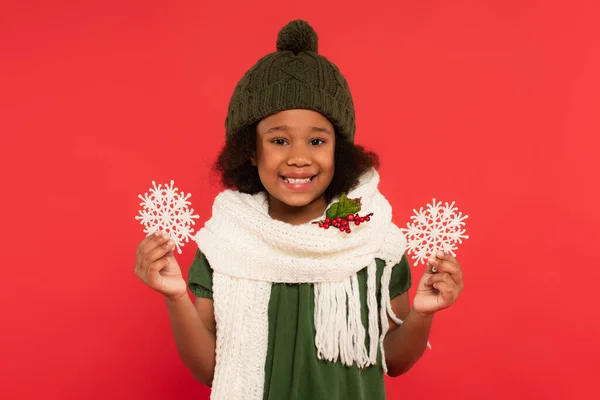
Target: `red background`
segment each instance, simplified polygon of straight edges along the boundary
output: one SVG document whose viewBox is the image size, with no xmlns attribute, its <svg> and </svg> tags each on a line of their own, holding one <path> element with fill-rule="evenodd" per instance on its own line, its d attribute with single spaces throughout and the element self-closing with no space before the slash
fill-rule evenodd
<svg viewBox="0 0 600 400">
<path fill-rule="evenodd" d="M 213 196 L 220 190 L 209 168 L 224 140 L 223 125 L 227 104 L 235 83 L 260 56 L 274 49 L 277 30 L 291 19 L 307 18 L 320 35 L 320 52 L 339 65 L 351 85 L 357 109 L 357 142 L 381 153 L 382 190 L 395 207 L 395 221 L 404 226 L 413 211 L 435 198 L 454 202 L 467 215 L 469 240 L 458 251 L 467 286 L 457 304 L 436 316 L 431 339 L 434 347 L 408 374 L 388 382 L 389 398 L 452 399 L 591 399 L 600 359 L 598 309 L 598 177 L 600 65 L 598 10 L 593 2 L 476 1 L 302 2 L 101 1 L 3 2 L 0 12 L 0 166 L 3 188 L 1 213 L 3 249 L 0 282 L 0 399 L 141 399 L 208 398 L 208 390 L 196 383 L 178 359 L 162 298 L 144 286 L 133 274 L 135 246 L 143 236 L 141 225 L 134 218 L 140 206 L 136 195 L 147 192 L 153 179 L 162 184 L 174 179 L 179 188 L 193 194 L 191 201 L 204 222 L 209 216 Z M 186 273 L 196 247 L 191 243 L 178 258 Z M 417 279 L 422 267 L 412 270 Z"/>
</svg>

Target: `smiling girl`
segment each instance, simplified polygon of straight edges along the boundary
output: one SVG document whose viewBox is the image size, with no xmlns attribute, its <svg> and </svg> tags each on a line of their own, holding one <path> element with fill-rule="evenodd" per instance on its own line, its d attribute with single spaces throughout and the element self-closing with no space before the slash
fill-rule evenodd
<svg viewBox="0 0 600 400">
<path fill-rule="evenodd" d="M 185 281 L 173 253 L 174 243 L 159 233 L 142 240 L 137 249 L 136 273 L 142 281 L 165 297 L 177 347 L 183 361 L 199 381 L 212 387 L 211 399 L 345 399 L 385 399 L 384 373 L 395 377 L 411 369 L 425 350 L 434 314 L 454 303 L 464 285 L 459 264 L 451 255 L 441 253 L 432 259 L 419 282 L 411 307 L 408 295 L 411 281 L 404 237 L 392 221 L 392 207 L 378 189 L 378 156 L 354 144 L 355 120 L 353 101 L 347 82 L 334 64 L 319 54 L 316 32 L 304 21 L 294 21 L 282 28 L 277 40 L 277 51 L 260 59 L 242 78 L 231 97 L 226 124 L 226 144 L 216 163 L 226 189 L 215 198 L 212 216 L 196 236 L 199 249 Z M 194 294 L 195 302 L 189 300 L 187 288 Z"/>
</svg>

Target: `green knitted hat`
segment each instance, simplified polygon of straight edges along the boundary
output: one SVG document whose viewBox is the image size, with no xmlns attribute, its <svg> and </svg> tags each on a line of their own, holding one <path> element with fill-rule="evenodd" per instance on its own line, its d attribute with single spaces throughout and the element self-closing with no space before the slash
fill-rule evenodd
<svg viewBox="0 0 600 400">
<path fill-rule="evenodd" d="M 276 44 L 277 51 L 266 55 L 247 71 L 237 85 L 231 98 L 225 125 L 228 138 L 245 128 L 257 123 L 268 116 L 284 110 L 295 109 L 307 109 L 319 112 L 330 120 L 338 132 L 353 143 L 355 132 L 355 113 L 352 97 L 347 82 L 336 66 L 324 57 L 318 54 L 318 37 L 313 28 L 305 21 L 295 20 L 283 27 L 279 33 Z"/>
</svg>

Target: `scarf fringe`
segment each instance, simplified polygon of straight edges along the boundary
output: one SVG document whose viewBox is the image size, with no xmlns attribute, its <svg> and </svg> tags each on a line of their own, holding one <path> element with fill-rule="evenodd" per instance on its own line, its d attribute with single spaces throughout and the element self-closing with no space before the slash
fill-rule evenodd
<svg viewBox="0 0 600 400">
<path fill-rule="evenodd" d="M 367 268 L 367 296 L 369 347 L 367 351 L 365 332 L 361 317 L 361 307 L 357 276 L 355 275 L 342 282 L 328 283 L 319 283 L 314 285 L 315 306 L 314 317 L 316 334 L 315 341 L 318 358 L 330 362 L 340 361 L 345 366 L 355 365 L 362 369 L 377 363 L 378 347 L 381 353 L 383 371 L 387 374 L 387 367 L 385 357 L 384 340 L 389 330 L 388 316 L 398 325 L 403 323 L 392 310 L 389 289 L 393 265 L 391 261 L 386 263 L 381 280 L 381 305 L 377 308 L 376 287 L 376 277 L 377 269 L 375 259 Z M 381 332 L 378 331 L 381 323 Z"/>
<path fill-rule="evenodd" d="M 403 324 L 403 320 L 397 317 L 392 309 L 389 288 L 390 280 L 391 282 L 392 268 L 391 261 L 388 260 L 384 269 L 381 281 L 381 304 L 380 315 L 382 327 L 382 333 L 380 339 L 380 345 L 382 356 L 382 363 L 384 374 L 388 372 L 385 358 L 384 345 L 384 340 L 389 328 L 389 322 L 386 316 L 389 316 L 395 324 L 399 326 Z M 429 341 L 427 341 L 427 348 L 432 349 L 431 345 Z"/>
<path fill-rule="evenodd" d="M 377 270 L 376 265 L 376 261 L 374 258 L 367 268 L 367 297 L 369 329 L 369 343 L 370 347 L 369 352 L 370 365 L 375 365 L 377 362 L 377 349 L 378 343 L 376 339 L 379 334 L 379 324 L 377 312 L 376 283 L 376 274 Z"/>
</svg>

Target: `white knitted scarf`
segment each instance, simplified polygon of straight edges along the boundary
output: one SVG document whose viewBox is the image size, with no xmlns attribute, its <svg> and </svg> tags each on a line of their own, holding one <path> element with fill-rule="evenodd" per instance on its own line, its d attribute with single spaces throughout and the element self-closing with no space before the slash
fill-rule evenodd
<svg viewBox="0 0 600 400">
<path fill-rule="evenodd" d="M 296 226 L 272 219 L 268 213 L 268 201 L 265 193 L 250 195 L 231 190 L 224 191 L 216 197 L 213 207 L 213 216 L 197 234 L 195 240 L 213 269 L 213 301 L 217 329 L 216 348 L 216 361 L 211 398 L 215 400 L 258 400 L 263 398 L 268 336 L 268 307 L 272 283 L 314 283 L 314 303 L 315 344 L 319 359 L 364 368 L 376 364 L 379 346 L 384 371 L 387 372 L 383 347 L 383 340 L 389 327 L 387 315 L 400 325 L 391 308 L 389 289 L 392 267 L 400 261 L 406 246 L 405 237 L 392 222 L 392 207 L 378 190 L 379 174 L 373 169 L 361 177 L 359 185 L 347 194 L 347 198 L 361 198 L 362 206 L 361 214 L 374 213 L 370 221 L 358 226 L 352 225 L 352 231 L 349 235 L 334 228 L 325 230 L 312 223 Z M 357 272 L 367 267 L 368 332 L 361 322 L 361 308 Z M 376 294 L 376 257 L 386 262 L 381 281 L 381 306 L 378 310 Z M 370 339 L 368 349 L 365 344 L 367 333 Z"/>
</svg>

